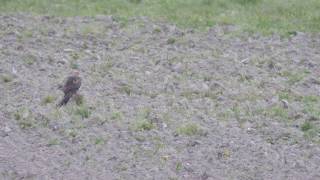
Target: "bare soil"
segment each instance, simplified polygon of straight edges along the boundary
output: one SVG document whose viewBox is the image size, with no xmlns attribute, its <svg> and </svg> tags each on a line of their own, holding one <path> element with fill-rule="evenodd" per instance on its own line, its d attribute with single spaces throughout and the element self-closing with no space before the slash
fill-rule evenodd
<svg viewBox="0 0 320 180">
<path fill-rule="evenodd" d="M 108 16 L 67 18 L 18 14 L 16 15 L 0 15 L 0 179 L 203 179 L 246 179 L 288 179 L 311 180 L 320 179 L 320 101 L 319 97 L 320 81 L 320 35 L 295 32 L 289 37 L 280 37 L 276 35 L 266 37 L 255 34 L 243 33 L 239 35 L 235 26 L 214 27 L 202 33 L 192 29 L 180 29 L 175 26 L 162 22 L 154 22 L 144 18 L 134 18 L 127 22 Z M 83 101 L 73 99 L 66 107 L 56 108 L 56 104 L 64 95 L 56 88 L 74 69 L 78 69 L 83 80 L 82 86 L 79 92 L 83 97 Z"/>
</svg>

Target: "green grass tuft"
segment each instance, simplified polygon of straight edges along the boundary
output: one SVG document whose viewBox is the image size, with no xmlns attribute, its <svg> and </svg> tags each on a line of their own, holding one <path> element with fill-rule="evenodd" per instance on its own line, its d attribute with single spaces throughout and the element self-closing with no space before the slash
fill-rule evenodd
<svg viewBox="0 0 320 180">
<path fill-rule="evenodd" d="M 305 132 L 311 129 L 312 129 L 312 124 L 309 122 L 304 122 L 302 126 L 301 125 L 301 130 Z"/>
<path fill-rule="evenodd" d="M 78 106 L 80 106 L 84 104 L 85 102 L 84 97 L 85 96 L 81 95 L 78 94 L 74 96 L 75 101 Z"/>
<path fill-rule="evenodd" d="M 3 82 L 6 83 L 8 83 L 12 81 L 13 79 L 11 76 L 7 75 L 2 75 L 1 77 Z"/>
<path fill-rule="evenodd" d="M 89 117 L 91 113 L 88 107 L 86 106 L 78 106 L 75 111 L 75 114 L 80 116 L 82 118 L 89 118 Z"/>
<path fill-rule="evenodd" d="M 151 0 L 97 0 L 93 1 L 85 0 L 57 0 L 53 1 L 49 0 L 26 0 L 22 1 L 16 0 L 0 0 L 0 10 L 2 13 L 23 12 L 63 16 L 93 16 L 102 14 L 109 15 L 113 15 L 121 22 L 126 23 L 131 17 L 138 16 L 146 16 L 156 20 L 163 20 L 178 24 L 179 26 L 203 29 L 217 25 L 237 25 L 241 31 L 254 32 L 259 32 L 264 34 L 279 33 L 286 36 L 293 35 L 300 31 L 307 32 L 319 32 L 320 28 L 320 13 L 319 15 L 320 4 L 320 0 L 310 0 L 306 1 L 294 0 L 287 1 L 283 0 Z M 83 29 L 83 33 L 94 33 L 101 31 L 91 26 Z"/>
<path fill-rule="evenodd" d="M 106 143 L 105 142 L 105 140 L 103 138 L 99 137 L 98 137 L 96 138 L 95 139 L 94 144 L 97 145 Z"/>
<path fill-rule="evenodd" d="M 47 146 L 51 147 L 49 146 L 59 145 L 60 143 L 58 139 L 54 138 L 55 139 L 50 139 L 47 145 Z"/>
<path fill-rule="evenodd" d="M 123 117 L 123 116 L 122 112 L 113 112 L 111 115 L 111 120 L 116 121 L 118 121 L 122 119 Z"/>
<path fill-rule="evenodd" d="M 176 39 L 174 38 L 170 38 L 167 40 L 167 44 L 174 44 L 176 41 Z"/>
<path fill-rule="evenodd" d="M 154 126 L 152 122 L 150 120 L 146 119 L 140 119 L 136 121 L 134 125 L 134 129 L 137 131 L 148 131 L 154 128 Z"/>
<path fill-rule="evenodd" d="M 35 127 L 36 127 L 37 123 L 32 113 L 29 109 L 25 108 L 20 108 L 22 109 L 19 109 L 15 112 L 13 114 L 14 118 L 17 122 L 17 123 L 21 129 L 29 129 Z"/>
<path fill-rule="evenodd" d="M 55 97 L 51 95 L 46 95 L 48 96 L 44 97 L 43 101 L 42 99 L 42 104 L 46 105 L 47 104 L 52 103 L 56 98 Z"/>
<path fill-rule="evenodd" d="M 201 128 L 198 124 L 193 123 L 189 123 L 184 125 L 183 125 L 178 128 L 177 128 L 176 132 L 181 135 L 184 135 L 191 136 L 203 134 L 201 133 L 203 132 Z"/>
</svg>

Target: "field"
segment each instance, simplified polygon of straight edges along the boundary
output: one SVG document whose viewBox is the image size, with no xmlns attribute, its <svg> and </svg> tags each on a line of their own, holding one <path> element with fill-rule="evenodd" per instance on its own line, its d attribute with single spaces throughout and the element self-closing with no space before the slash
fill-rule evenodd
<svg viewBox="0 0 320 180">
<path fill-rule="evenodd" d="M 57 0 L 48 7 L 49 1 L 26 0 L 22 2 L 1 0 L 0 31 L 0 179 L 180 179 L 219 179 L 298 179 L 320 179 L 320 38 L 318 21 L 320 13 L 315 10 L 319 5 L 318 1 L 307 1 L 298 9 L 299 1 L 293 1 L 287 13 L 272 7 L 287 7 L 290 1 L 273 1 L 267 6 L 265 1 L 236 0 L 224 1 L 175 1 L 171 0 L 163 1 L 94 1 L 77 5 L 75 0 L 67 1 Z M 83 80 L 79 93 L 67 106 L 58 109 L 56 105 L 64 95 L 57 88 L 73 70 L 78 70 Z M 227 13 L 225 18 L 219 16 L 225 9 L 240 16 Z M 272 10 L 272 14 L 264 15 L 260 8 Z M 249 21 L 248 17 L 256 18 L 260 12 L 263 19 Z M 285 20 L 270 23 L 273 18 Z M 312 8 L 307 12 L 301 12 L 306 7 Z M 257 9 L 249 12 L 245 8 Z"/>
<path fill-rule="evenodd" d="M 155 20 L 175 23 L 181 27 L 190 27 L 204 30 L 215 25 L 237 25 L 240 32 L 246 31 L 249 32 L 257 32 L 264 34 L 280 33 L 281 35 L 286 36 L 298 31 L 309 32 L 319 32 L 320 28 L 320 2 L 317 0 L 308 0 L 304 1 L 298 0 L 96 0 L 92 1 L 84 0 L 25 0 L 21 1 L 13 0 L 0 0 L 0 12 L 12 13 L 13 12 L 25 12 L 37 14 L 47 14 L 59 16 L 80 16 L 112 15 L 127 22 L 131 17 L 146 16 Z"/>
</svg>

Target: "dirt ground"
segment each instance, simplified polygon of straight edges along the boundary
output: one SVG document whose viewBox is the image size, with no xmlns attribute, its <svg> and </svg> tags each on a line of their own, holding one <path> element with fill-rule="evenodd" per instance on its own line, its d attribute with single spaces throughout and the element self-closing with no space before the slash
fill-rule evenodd
<svg viewBox="0 0 320 180">
<path fill-rule="evenodd" d="M 268 179 L 313 180 L 320 179 L 320 35 L 294 32 L 288 37 L 281 37 L 274 35 L 266 37 L 247 33 L 237 34 L 237 27 L 233 26 L 215 27 L 204 32 L 191 29 L 181 29 L 163 22 L 154 22 L 144 18 L 137 18 L 127 21 L 108 16 L 67 18 L 18 14 L 16 15 L 0 15 L 0 179 L 180 179 L 226 179 L 249 180 Z M 73 99 L 66 107 L 56 108 L 56 104 L 64 95 L 56 88 L 74 69 L 78 69 L 83 80 L 79 93 L 83 98 Z"/>
</svg>

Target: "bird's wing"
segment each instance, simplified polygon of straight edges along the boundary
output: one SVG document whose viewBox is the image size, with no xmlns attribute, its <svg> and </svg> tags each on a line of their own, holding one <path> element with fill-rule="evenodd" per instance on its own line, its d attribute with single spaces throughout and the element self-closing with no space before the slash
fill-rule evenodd
<svg viewBox="0 0 320 180">
<path fill-rule="evenodd" d="M 71 76 L 73 77 L 69 77 L 64 87 L 64 93 L 66 94 L 70 92 L 73 92 L 74 93 L 80 88 L 81 84 L 81 79 L 79 77 L 75 77 Z"/>
</svg>

